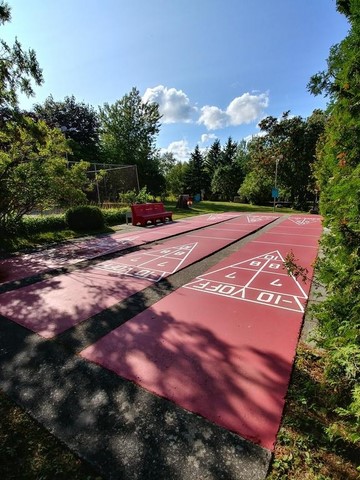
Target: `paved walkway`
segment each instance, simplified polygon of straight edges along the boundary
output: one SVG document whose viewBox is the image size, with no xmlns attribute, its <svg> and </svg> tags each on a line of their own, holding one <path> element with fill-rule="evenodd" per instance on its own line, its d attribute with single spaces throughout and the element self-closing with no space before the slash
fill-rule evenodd
<svg viewBox="0 0 360 480">
<path fill-rule="evenodd" d="M 221 423 L 200 412 L 202 418 L 174 403 L 151 393 L 132 381 L 85 359 L 78 354 L 122 325 L 131 325 L 132 319 L 164 299 L 172 297 L 177 289 L 203 275 L 220 261 L 227 258 L 249 243 L 257 240 L 263 232 L 284 221 L 283 217 L 263 229 L 224 248 L 150 285 L 50 339 L 40 337 L 4 316 L 0 317 L 0 388 L 8 394 L 71 448 L 98 468 L 105 478 L 124 479 L 240 479 L 253 480 L 265 478 L 271 457 L 271 448 L 245 439 L 223 427 Z M 5 288 L 0 296 L 0 313 L 2 307 L 1 298 L 6 298 L 6 291 L 20 292 L 13 283 L 10 290 Z M 18 286 L 23 287 L 28 283 L 20 282 Z M 76 269 L 83 270 L 79 264 Z M 89 260 L 95 263 L 99 260 Z"/>
</svg>

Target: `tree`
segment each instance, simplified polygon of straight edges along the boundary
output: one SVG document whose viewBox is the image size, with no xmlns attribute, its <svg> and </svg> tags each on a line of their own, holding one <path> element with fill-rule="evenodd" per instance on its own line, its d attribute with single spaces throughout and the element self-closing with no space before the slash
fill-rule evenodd
<svg viewBox="0 0 360 480">
<path fill-rule="evenodd" d="M 3 128 L 0 133 L 0 142 L 2 146 L 0 153 L 0 229 L 8 231 L 18 225 L 24 215 L 36 207 L 46 207 L 53 204 L 70 205 L 87 201 L 83 190 L 91 187 L 86 172 L 88 164 L 84 162 L 80 162 L 70 169 L 67 165 L 64 155 L 68 148 L 64 137 L 58 129 L 51 129 L 42 121 L 36 122 L 30 118 L 24 118 L 21 123 L 9 122 Z"/>
<path fill-rule="evenodd" d="M 216 195 L 221 199 L 227 201 L 232 201 L 234 196 L 236 195 L 242 180 L 242 172 L 240 166 L 234 162 L 235 163 L 230 164 L 222 165 L 217 168 L 211 182 L 211 189 L 212 193 Z"/>
<path fill-rule="evenodd" d="M 42 72 L 37 61 L 35 52 L 31 49 L 25 52 L 17 38 L 13 46 L 9 46 L 4 40 L 0 40 L 1 51 L 0 52 L 0 124 L 9 119 L 18 113 L 18 91 L 28 96 L 33 96 L 32 80 L 37 85 L 41 85 L 43 81 Z M 0 26 L 11 20 L 11 10 L 7 3 L 0 1 Z"/>
<path fill-rule="evenodd" d="M 229 137 L 222 151 L 221 159 L 221 163 L 224 165 L 231 165 L 235 160 L 236 155 L 237 151 L 237 143 L 233 141 L 231 137 Z"/>
<path fill-rule="evenodd" d="M 264 172 L 259 169 L 257 171 L 253 170 L 247 174 L 238 191 L 239 195 L 246 201 L 252 204 L 261 205 L 268 203 L 270 197 L 269 193 L 273 184 L 272 179 Z"/>
<path fill-rule="evenodd" d="M 174 165 L 169 171 L 166 176 L 166 190 L 176 196 L 180 195 L 184 193 L 184 186 L 185 180 L 184 180 L 187 164 L 180 162 Z"/>
<path fill-rule="evenodd" d="M 81 163 L 72 169 L 68 170 L 64 156 L 68 149 L 63 134 L 57 129 L 51 129 L 42 121 L 37 122 L 22 115 L 18 107 L 18 92 L 24 93 L 29 96 L 33 94 L 31 80 L 40 85 L 42 81 L 42 74 L 33 50 L 24 53 L 18 40 L 11 48 L 1 39 L 0 78 L 0 202 L 0 229 L 5 231 L 19 224 L 23 215 L 29 212 L 34 206 L 45 205 L 50 202 L 69 202 L 84 201 L 85 197 L 81 189 L 88 184 L 85 171 L 88 165 Z M 7 4 L 0 1 L 0 25 L 11 19 L 10 10 Z"/>
<path fill-rule="evenodd" d="M 276 161 L 280 160 L 279 164 L 277 181 L 279 186 L 288 193 L 289 200 L 298 208 L 307 209 L 307 201 L 313 197 L 314 187 L 314 181 L 312 167 L 315 159 L 316 147 L 317 142 L 324 128 L 325 120 L 325 114 L 319 110 L 315 110 L 310 118 L 304 120 L 300 116 L 290 117 L 289 112 L 285 112 L 280 119 L 270 116 L 262 120 L 259 124 L 260 128 L 264 135 L 255 138 L 249 143 L 250 165 L 250 171 L 261 170 L 261 174 L 274 179 Z M 269 201 L 271 197 L 271 188 L 269 194 Z"/>
<path fill-rule="evenodd" d="M 209 178 L 205 170 L 204 160 L 198 145 L 197 144 L 193 153 L 192 153 L 189 161 L 185 170 L 184 181 L 185 190 L 192 195 L 201 194 L 202 191 L 208 190 L 209 186 Z"/>
<path fill-rule="evenodd" d="M 318 145 L 314 170 L 320 192 L 320 210 L 324 217 L 324 223 L 329 233 L 322 238 L 322 257 L 318 263 L 318 277 L 327 288 L 327 298 L 316 307 L 315 314 L 319 324 L 318 343 L 327 349 L 327 364 L 326 373 L 328 381 L 338 398 L 337 410 L 348 422 L 350 433 L 345 438 L 358 442 L 358 421 L 360 417 L 360 390 L 359 386 L 360 368 L 360 336 L 360 282 L 359 278 L 360 264 L 360 71 L 360 3 L 356 0 L 337 0 L 337 7 L 340 12 L 346 15 L 350 25 L 349 33 L 343 41 L 331 48 L 327 63 L 328 69 L 311 77 L 308 87 L 313 94 L 326 94 L 329 98 L 328 119 L 324 132 Z"/>
<path fill-rule="evenodd" d="M 172 152 L 165 152 L 159 155 L 158 155 L 157 159 L 159 164 L 159 168 L 162 174 L 166 177 L 171 170 L 176 165 L 177 161 Z"/>
<path fill-rule="evenodd" d="M 210 178 L 212 178 L 217 168 L 220 166 L 222 158 L 222 153 L 220 141 L 219 139 L 216 139 L 210 147 L 204 158 L 204 167 L 208 174 Z"/>
<path fill-rule="evenodd" d="M 112 105 L 105 103 L 100 110 L 101 133 L 100 138 L 103 157 L 106 162 L 123 165 L 137 165 L 138 169 L 139 181 L 141 187 L 154 183 L 150 177 L 159 175 L 158 166 L 154 161 L 157 155 L 155 144 L 155 140 L 160 128 L 160 119 L 159 106 L 155 103 L 143 102 L 137 89 L 133 88 L 130 93 L 126 95 Z"/>
<path fill-rule="evenodd" d="M 75 161 L 84 160 L 91 162 L 99 160 L 100 153 L 99 146 L 99 130 L 100 124 L 98 114 L 93 107 L 81 102 L 77 102 L 74 96 L 69 97 L 65 97 L 64 101 L 55 101 L 51 94 L 42 105 L 38 104 L 34 106 L 34 110 L 36 117 L 43 120 L 52 128 L 59 128 L 64 134 L 68 141 L 71 151 L 68 158 Z"/>
<path fill-rule="evenodd" d="M 242 181 L 246 174 L 250 171 L 249 167 L 250 159 L 249 151 L 247 143 L 244 139 L 238 143 L 236 153 L 235 160 L 234 160 L 240 167 L 242 173 L 242 177 L 241 181 Z"/>
</svg>

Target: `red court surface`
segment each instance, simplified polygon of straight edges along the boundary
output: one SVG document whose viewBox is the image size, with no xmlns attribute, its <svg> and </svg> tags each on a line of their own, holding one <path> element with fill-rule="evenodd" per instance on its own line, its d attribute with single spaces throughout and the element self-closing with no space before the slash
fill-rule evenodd
<svg viewBox="0 0 360 480">
<path fill-rule="evenodd" d="M 317 244 L 306 235 L 309 223 L 302 223 L 302 236 L 298 236 L 298 246 L 284 243 L 283 223 L 271 229 L 273 244 L 261 243 L 261 239 L 270 237 L 269 233 L 263 234 L 203 274 L 116 329 L 82 352 L 83 357 L 99 364 L 159 395 L 228 429 L 268 449 L 273 450 L 281 418 L 310 285 L 289 276 L 283 268 L 283 259 L 291 249 L 301 265 L 309 269 L 309 277 L 313 274 L 312 266 L 317 254 Z M 318 238 L 322 230 L 319 222 Z"/>
<path fill-rule="evenodd" d="M 227 214 L 206 215 L 202 215 L 179 221 L 145 228 L 139 228 L 128 233 L 117 233 L 85 240 L 62 244 L 55 247 L 28 254 L 19 255 L 0 260 L 0 283 L 8 282 L 21 279 L 44 272 L 50 269 L 59 268 L 65 265 L 73 264 L 107 254 L 119 251 L 131 247 L 142 245 L 150 242 L 154 240 L 158 240 L 181 234 L 191 230 L 222 222 L 232 218 L 241 216 L 237 213 L 225 213 Z"/>
<path fill-rule="evenodd" d="M 64 275 L 59 275 L 44 281 L 1 294 L 0 299 L 0 314 L 5 316 L 46 338 L 51 338 L 84 320 L 114 305 L 154 283 L 207 256 L 278 218 L 271 215 L 244 215 L 226 222 L 222 230 L 220 225 L 207 227 L 168 241 L 160 245 L 144 247 L 140 250 L 98 264 L 94 266 Z"/>
</svg>

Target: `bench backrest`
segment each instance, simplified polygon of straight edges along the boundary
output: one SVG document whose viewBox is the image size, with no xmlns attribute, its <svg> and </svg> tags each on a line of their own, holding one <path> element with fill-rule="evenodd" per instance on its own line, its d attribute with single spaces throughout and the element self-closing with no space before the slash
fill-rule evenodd
<svg viewBox="0 0 360 480">
<path fill-rule="evenodd" d="M 163 203 L 150 203 L 146 204 L 135 204 L 131 205 L 131 209 L 134 216 L 139 216 L 146 214 L 159 213 L 165 212 L 165 209 Z"/>
</svg>

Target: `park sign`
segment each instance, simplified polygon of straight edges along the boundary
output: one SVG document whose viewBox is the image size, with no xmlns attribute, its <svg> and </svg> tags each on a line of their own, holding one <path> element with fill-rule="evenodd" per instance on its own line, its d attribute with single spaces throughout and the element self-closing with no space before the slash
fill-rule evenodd
<svg viewBox="0 0 360 480">
<path fill-rule="evenodd" d="M 279 190 L 276 188 L 272 188 L 272 198 L 278 198 L 279 196 Z"/>
</svg>

